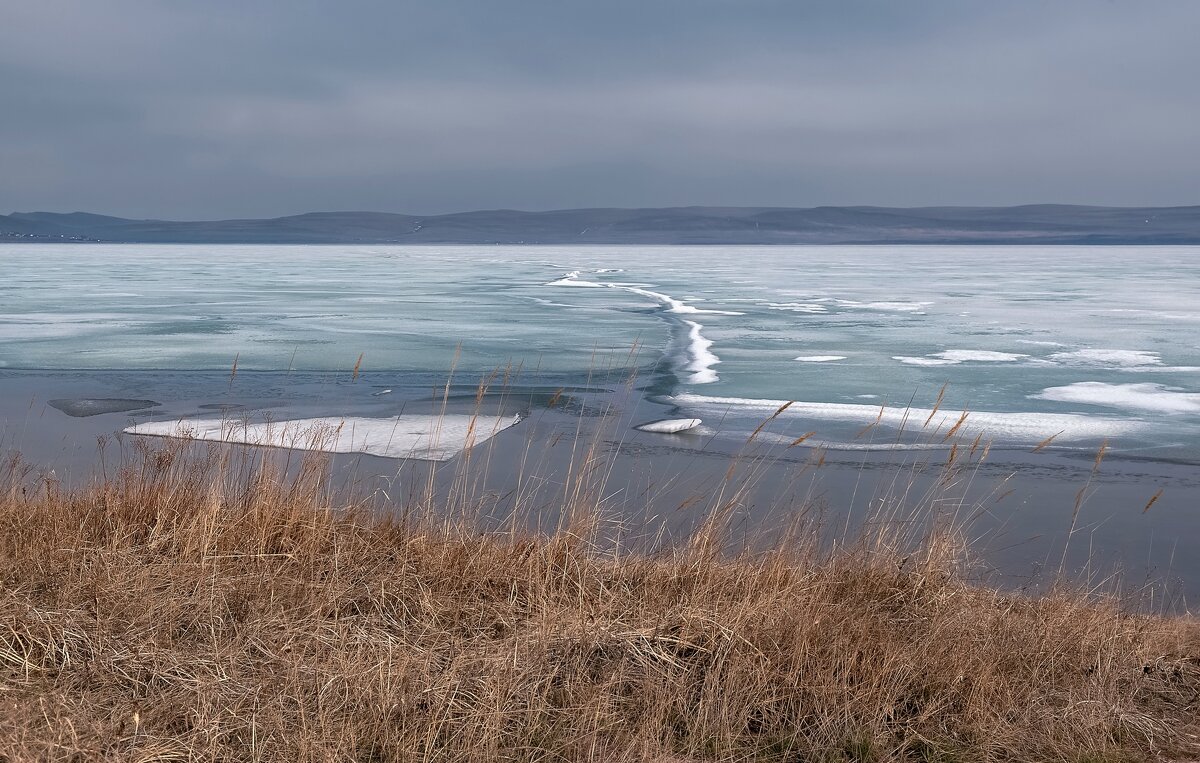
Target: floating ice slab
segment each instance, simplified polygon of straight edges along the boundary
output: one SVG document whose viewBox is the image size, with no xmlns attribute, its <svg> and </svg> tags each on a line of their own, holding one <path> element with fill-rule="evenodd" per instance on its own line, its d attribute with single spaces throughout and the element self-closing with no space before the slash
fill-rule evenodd
<svg viewBox="0 0 1200 763">
<path fill-rule="evenodd" d="M 701 419 L 693 418 L 691 419 L 678 419 L 662 420 L 646 423 L 634 427 L 640 431 L 656 433 L 677 433 L 693 429 L 697 427 L 702 423 Z"/>
<path fill-rule="evenodd" d="M 363 453 L 380 457 L 443 461 L 449 460 L 467 448 L 483 443 L 499 432 L 518 423 L 520 416 L 502 417 L 446 414 L 442 415 L 405 415 L 387 418 L 350 417 L 324 417 L 264 422 L 224 419 L 192 419 L 140 423 L 123 430 L 130 434 L 207 440 L 250 445 L 280 447 L 338 453 Z"/>
<path fill-rule="evenodd" d="M 1137 434 L 1145 430 L 1146 423 L 1140 419 L 1104 417 L 1062 413 L 969 411 L 964 420 L 962 411 L 855 404 L 752 399 L 681 394 L 662 399 L 689 410 L 721 419 L 735 412 L 765 418 L 776 414 L 785 403 L 789 406 L 781 417 L 867 424 L 874 422 L 893 427 L 907 426 L 932 432 L 945 432 L 955 427 L 965 435 L 979 434 L 1005 442 L 1034 444 L 1053 435 L 1058 443 Z"/>
</svg>

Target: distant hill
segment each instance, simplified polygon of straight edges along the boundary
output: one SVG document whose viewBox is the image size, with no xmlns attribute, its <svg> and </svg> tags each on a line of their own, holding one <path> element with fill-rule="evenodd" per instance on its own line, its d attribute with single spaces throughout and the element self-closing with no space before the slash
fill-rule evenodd
<svg viewBox="0 0 1200 763">
<path fill-rule="evenodd" d="M 1200 207 L 1121 208 L 1060 205 L 1030 205 L 1014 207 L 926 207 L 922 208 L 848 207 L 785 208 L 755 207 L 603 208 L 532 212 L 497 210 L 423 216 L 373 212 L 318 212 L 278 218 L 207 221 L 134 220 L 79 212 L 67 214 L 40 212 L 0 215 L 0 241 L 36 242 L 386 244 L 870 244 L 1200 244 Z"/>
</svg>

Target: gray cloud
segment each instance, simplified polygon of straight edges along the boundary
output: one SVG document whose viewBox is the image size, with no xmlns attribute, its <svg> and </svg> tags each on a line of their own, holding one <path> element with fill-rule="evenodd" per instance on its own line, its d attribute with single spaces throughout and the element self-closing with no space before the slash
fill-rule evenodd
<svg viewBox="0 0 1200 763">
<path fill-rule="evenodd" d="M 1192 81 L 1200 64 L 1194 33 L 1200 26 L 1200 5 L 1189 0 L 955 2 L 690 0 L 407 3 L 250 2 L 41 0 L 0 9 L 0 209 L 90 210 L 125 215 L 193 218 L 284 214 L 315 209 L 366 209 L 425 213 L 463 209 L 657 205 L 1002 204 L 1051 201 L 1112 204 L 1198 203 L 1200 92 Z"/>
</svg>

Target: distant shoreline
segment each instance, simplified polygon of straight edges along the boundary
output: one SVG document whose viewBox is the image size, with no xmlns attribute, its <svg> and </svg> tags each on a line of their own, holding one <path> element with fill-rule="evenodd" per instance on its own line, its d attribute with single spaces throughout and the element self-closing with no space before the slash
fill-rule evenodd
<svg viewBox="0 0 1200 763">
<path fill-rule="evenodd" d="M 1003 248 L 1032 246 L 1055 247 L 1200 247 L 1200 240 L 1180 242 L 1121 241 L 1079 242 L 1039 241 L 990 241 L 986 242 L 949 240 L 925 242 L 903 241 L 839 242 L 830 243 L 808 242 L 687 242 L 671 243 L 593 242 L 577 245 L 593 247 L 624 247 L 631 246 L 662 247 L 741 247 L 766 249 L 789 247 L 943 247 L 962 246 Z M 402 246 L 419 248 L 452 246 L 509 247 L 551 247 L 569 245 L 562 242 L 449 242 L 367 241 L 333 241 L 311 242 L 279 241 L 166 241 L 159 242 L 79 239 L 40 239 L 0 238 L 0 245 L 45 244 L 178 246 L 201 245 L 230 246 L 262 245 L 279 247 Z"/>
<path fill-rule="evenodd" d="M 79 212 L 67 213 L 37 212 L 0 215 L 0 242 L 9 243 L 440 245 L 1032 245 L 1200 245 L 1200 206 L 1160 207 L 1104 207 L 1061 205 L 1029 205 L 1013 207 L 826 207 L 804 208 L 760 207 L 683 207 L 627 209 L 580 209 L 531 212 L 508 210 L 474 211 L 425 216 L 376 212 L 316 212 L 275 218 L 198 221 L 138 220 Z"/>
</svg>

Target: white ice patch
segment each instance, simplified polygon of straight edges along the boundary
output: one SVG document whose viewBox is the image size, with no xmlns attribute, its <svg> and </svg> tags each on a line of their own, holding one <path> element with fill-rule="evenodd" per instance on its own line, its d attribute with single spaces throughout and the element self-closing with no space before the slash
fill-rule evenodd
<svg viewBox="0 0 1200 763">
<path fill-rule="evenodd" d="M 467 448 L 481 444 L 499 432 L 518 423 L 519 416 L 502 417 L 447 414 L 438 416 L 408 414 L 392 418 L 326 417 L 264 422 L 223 419 L 190 419 L 138 423 L 123 430 L 129 434 L 159 436 L 338 453 L 362 453 L 382 457 L 442 461 L 449 460 Z"/>
<path fill-rule="evenodd" d="M 831 362 L 845 360 L 847 356 L 835 355 L 814 355 L 812 356 L 802 356 L 794 358 L 795 361 L 814 363 Z"/>
<path fill-rule="evenodd" d="M 1160 365 L 1162 361 L 1159 353 L 1150 351 L 1134 350 L 1100 349 L 1085 349 L 1076 351 L 1055 353 L 1048 356 L 1051 360 L 1068 365 L 1095 367 L 1106 367 L 1129 368 Z"/>
<path fill-rule="evenodd" d="M 824 305 L 816 303 L 789 302 L 787 303 L 768 303 L 767 307 L 772 310 L 804 313 L 811 314 L 818 314 L 827 313 L 828 309 Z"/>
<path fill-rule="evenodd" d="M 1081 382 L 1068 385 L 1048 388 L 1031 397 L 1039 399 L 1160 413 L 1200 413 L 1200 394 L 1152 383 L 1112 384 L 1099 382 Z"/>
<path fill-rule="evenodd" d="M 1056 435 L 1056 442 L 1091 440 L 1124 435 L 1144 430 L 1148 424 L 1138 419 L 1122 419 L 1073 414 L 1060 414 L 1037 412 L 1002 412 L 970 411 L 959 429 L 960 434 L 979 435 L 1011 442 L 1034 444 Z M 962 416 L 962 411 L 895 407 L 845 403 L 794 402 L 780 415 L 786 418 L 803 418 L 865 425 L 876 421 L 889 427 L 917 429 L 929 418 L 929 423 L 925 431 L 944 433 L 957 424 Z M 749 416 L 769 417 L 788 401 L 707 396 L 692 394 L 680 394 L 666 399 L 691 413 L 700 413 L 704 419 L 718 420 L 727 413 L 736 412 Z"/>
<path fill-rule="evenodd" d="M 1025 354 L 979 350 L 947 350 L 922 357 L 902 356 L 893 356 L 893 359 L 909 365 L 922 366 L 936 366 L 955 365 L 967 362 L 1013 362 L 1029 357 Z"/>
<path fill-rule="evenodd" d="M 895 356 L 891 358 L 907 365 L 920 366 L 936 366 L 957 365 L 962 361 L 931 357 Z"/>
<path fill-rule="evenodd" d="M 1013 362 L 1029 356 L 1023 354 L 994 351 L 974 350 L 949 350 L 933 354 L 933 356 L 949 361 L 960 362 Z"/>
<path fill-rule="evenodd" d="M 883 301 L 863 302 L 851 300 L 837 299 L 836 303 L 840 306 L 855 309 L 890 312 L 899 312 L 922 313 L 925 307 L 931 306 L 934 302 L 916 301 Z"/>
</svg>

